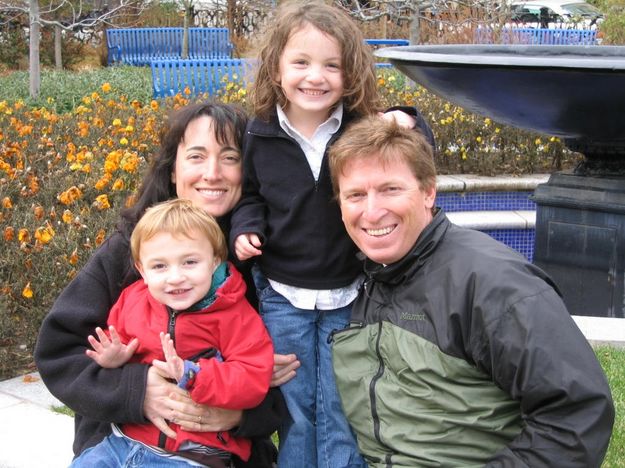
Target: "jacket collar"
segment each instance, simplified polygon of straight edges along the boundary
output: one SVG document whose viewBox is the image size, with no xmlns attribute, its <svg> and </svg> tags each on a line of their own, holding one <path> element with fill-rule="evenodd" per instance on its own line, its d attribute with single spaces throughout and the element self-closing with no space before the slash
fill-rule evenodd
<svg viewBox="0 0 625 468">
<path fill-rule="evenodd" d="M 281 136 L 288 136 L 286 132 L 281 127 L 279 123 L 277 114 L 275 111 L 271 116 L 267 122 L 258 118 L 252 119 L 248 124 L 247 132 L 260 136 L 266 136 L 270 137 Z M 332 141 L 338 137 L 346 126 L 358 117 L 352 113 L 343 108 L 341 124 L 338 131 L 333 135 Z"/>
<path fill-rule="evenodd" d="M 438 208 L 432 220 L 419 236 L 414 246 L 403 258 L 396 262 L 385 266 L 366 258 L 364 269 L 368 278 L 390 284 L 398 284 L 404 281 L 407 276 L 411 275 L 424 264 L 436 249 L 451 224 L 442 209 Z"/>
</svg>

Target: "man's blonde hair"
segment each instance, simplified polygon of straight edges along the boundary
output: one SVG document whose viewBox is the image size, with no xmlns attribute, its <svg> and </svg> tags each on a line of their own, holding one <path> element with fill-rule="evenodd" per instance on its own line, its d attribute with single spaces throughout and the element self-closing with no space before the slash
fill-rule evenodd
<svg viewBox="0 0 625 468">
<path fill-rule="evenodd" d="M 360 159 L 377 159 L 383 165 L 400 160 L 406 163 L 417 180 L 422 190 L 426 191 L 436 187 L 436 170 L 433 158 L 433 150 L 424 135 L 417 130 L 402 127 L 394 121 L 389 121 L 376 117 L 365 117 L 350 126 L 336 142 L 329 149 L 329 162 L 331 177 L 335 195 L 339 195 L 338 179 L 349 162 Z"/>
<path fill-rule="evenodd" d="M 183 236 L 191 239 L 192 233 L 205 236 L 209 241 L 216 257 L 223 261 L 227 259 L 227 248 L 224 234 L 215 219 L 201 208 L 194 205 L 191 201 L 182 199 L 174 199 L 153 206 L 147 209 L 133 230 L 130 240 L 131 253 L 134 263 L 140 262 L 140 251 L 141 243 L 150 239 L 160 233 L 168 233 L 175 237 Z"/>
</svg>

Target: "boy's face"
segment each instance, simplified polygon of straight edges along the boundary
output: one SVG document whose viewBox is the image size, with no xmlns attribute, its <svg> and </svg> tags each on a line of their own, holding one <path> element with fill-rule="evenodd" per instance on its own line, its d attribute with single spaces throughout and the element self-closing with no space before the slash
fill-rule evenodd
<svg viewBox="0 0 625 468">
<path fill-rule="evenodd" d="M 139 250 L 140 260 L 136 265 L 153 297 L 159 302 L 168 306 L 175 310 L 185 310 L 205 297 L 211 287 L 212 275 L 222 260 L 214 256 L 212 245 L 206 237 L 196 232 L 191 232 L 191 237 L 183 236 L 174 237 L 171 233 L 162 232 L 149 239 L 142 242 Z"/>
<path fill-rule="evenodd" d="M 285 112 L 292 124 L 298 127 L 297 123 L 303 119 L 307 122 L 313 121 L 320 123 L 326 120 L 330 113 L 330 109 L 343 97 L 343 84 L 341 54 L 341 48 L 336 39 L 320 31 L 310 24 L 306 25 L 292 34 L 282 52 L 279 63 L 279 72 L 277 79 L 280 83 L 288 101 Z"/>
</svg>

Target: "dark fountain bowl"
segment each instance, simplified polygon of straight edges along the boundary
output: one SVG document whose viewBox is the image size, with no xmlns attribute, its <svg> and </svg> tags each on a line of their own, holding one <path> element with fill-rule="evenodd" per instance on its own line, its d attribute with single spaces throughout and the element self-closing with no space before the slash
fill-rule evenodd
<svg viewBox="0 0 625 468">
<path fill-rule="evenodd" d="M 499 122 L 563 138 L 570 148 L 583 153 L 589 158 L 613 158 L 617 155 L 625 156 L 625 46 L 553 46 L 503 45 L 433 45 L 396 47 L 377 50 L 376 55 L 389 59 L 394 66 L 410 78 L 436 94 L 474 113 L 490 117 Z"/>
</svg>

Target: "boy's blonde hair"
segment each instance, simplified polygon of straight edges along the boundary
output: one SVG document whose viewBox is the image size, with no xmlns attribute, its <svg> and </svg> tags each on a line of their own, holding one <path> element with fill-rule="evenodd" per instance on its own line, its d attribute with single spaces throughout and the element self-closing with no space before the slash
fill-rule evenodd
<svg viewBox="0 0 625 468">
<path fill-rule="evenodd" d="M 352 161 L 362 159 L 376 159 L 384 165 L 398 160 L 406 163 L 419 184 L 422 190 L 427 191 L 436 187 L 436 169 L 433 156 L 433 149 L 425 137 L 417 130 L 404 128 L 393 120 L 389 121 L 374 117 L 367 117 L 351 125 L 329 149 L 329 164 L 333 188 L 336 196 L 340 195 L 338 183 L 339 176 L 344 173 L 345 167 Z"/>
<path fill-rule="evenodd" d="M 215 219 L 201 208 L 194 205 L 191 201 L 182 199 L 173 199 L 153 206 L 147 209 L 133 230 L 130 240 L 131 253 L 134 263 L 140 262 L 140 251 L 141 243 L 150 239 L 156 235 L 164 232 L 176 237 L 182 236 L 190 238 L 192 232 L 205 236 L 209 240 L 214 252 L 214 256 L 223 261 L 227 259 L 227 248 L 224 234 Z"/>
<path fill-rule="evenodd" d="M 251 87 L 251 100 L 255 115 L 266 122 L 275 111 L 276 105 L 286 106 L 287 100 L 280 84 L 276 79 L 280 72 L 279 67 L 280 58 L 287 43 L 292 34 L 309 24 L 336 40 L 341 48 L 341 63 L 343 83 L 343 102 L 347 110 L 362 116 L 373 114 L 379 110 L 379 97 L 376 84 L 375 64 L 371 49 L 364 41 L 364 37 L 353 19 L 340 9 L 318 1 L 292 1 L 281 4 L 273 21 L 267 28 L 260 45 L 256 75 Z"/>
</svg>

